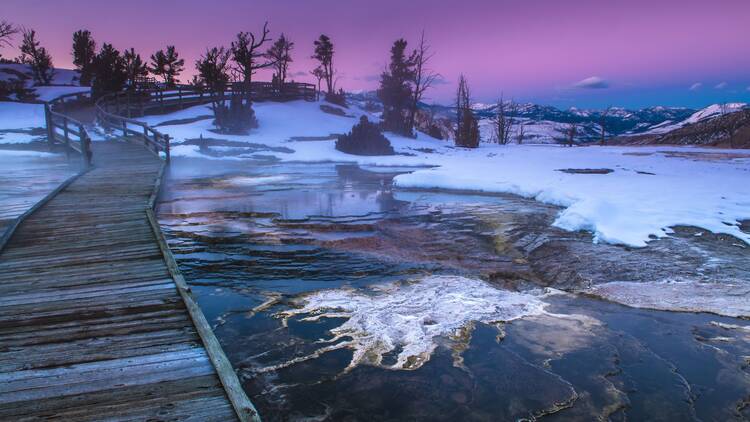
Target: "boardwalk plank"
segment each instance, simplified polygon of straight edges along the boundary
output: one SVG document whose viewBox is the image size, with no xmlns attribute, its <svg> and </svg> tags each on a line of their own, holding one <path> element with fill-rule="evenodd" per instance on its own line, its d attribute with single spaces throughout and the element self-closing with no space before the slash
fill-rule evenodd
<svg viewBox="0 0 750 422">
<path fill-rule="evenodd" d="M 27 218 L 17 229 L 0 255 L 0 420 L 190 420 L 213 421 L 238 419 L 166 263 L 145 209 L 162 166 L 161 162 L 141 146 L 120 142 L 94 144 L 94 169 L 81 176 Z"/>
</svg>

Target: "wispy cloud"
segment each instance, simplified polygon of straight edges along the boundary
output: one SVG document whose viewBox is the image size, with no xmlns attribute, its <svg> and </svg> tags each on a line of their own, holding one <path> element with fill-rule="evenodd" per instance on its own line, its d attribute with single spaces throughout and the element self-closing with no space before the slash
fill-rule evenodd
<svg viewBox="0 0 750 422">
<path fill-rule="evenodd" d="M 609 88 L 610 84 L 607 80 L 597 76 L 592 76 L 575 83 L 573 87 L 577 88 L 588 89 L 604 89 Z"/>
<path fill-rule="evenodd" d="M 696 91 L 703 87 L 703 83 L 699 82 L 697 82 L 693 84 L 689 87 L 690 92 L 691 91 Z"/>
<path fill-rule="evenodd" d="M 728 85 L 728 83 L 724 81 L 721 82 L 714 86 L 715 89 L 719 89 L 720 90 L 725 89 Z"/>
<path fill-rule="evenodd" d="M 747 89 L 747 91 L 750 91 L 750 86 L 748 86 Z"/>
<path fill-rule="evenodd" d="M 354 80 L 370 82 L 379 81 L 380 79 L 380 75 L 378 74 L 374 74 L 370 75 L 360 76 L 354 77 Z"/>
<path fill-rule="evenodd" d="M 303 71 L 298 71 L 293 73 L 289 76 L 296 77 L 304 76 L 308 75 L 308 73 Z"/>
</svg>

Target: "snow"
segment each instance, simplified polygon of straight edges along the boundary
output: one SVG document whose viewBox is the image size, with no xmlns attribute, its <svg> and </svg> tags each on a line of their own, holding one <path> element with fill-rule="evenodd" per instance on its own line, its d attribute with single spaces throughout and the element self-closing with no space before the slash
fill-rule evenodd
<svg viewBox="0 0 750 422">
<path fill-rule="evenodd" d="M 334 346 L 325 346 L 309 358 L 314 358 L 325 352 L 345 347 L 355 350 L 347 371 L 361 364 L 377 365 L 391 369 L 417 369 L 429 360 L 438 343 L 438 337 L 448 337 L 460 342 L 462 333 L 470 334 L 474 322 L 493 324 L 546 313 L 543 299 L 545 295 L 540 292 L 515 292 L 496 288 L 481 280 L 454 276 L 428 276 L 421 279 L 406 283 L 396 283 L 376 287 L 369 293 L 351 289 L 333 289 L 312 293 L 302 298 L 304 306 L 281 313 L 286 318 L 303 315 L 302 321 L 316 321 L 322 318 L 347 318 L 346 322 L 330 331 L 334 338 L 319 342 Z M 398 354 L 394 364 L 383 364 L 383 356 L 397 350 Z M 288 364 L 301 361 L 298 357 Z M 346 338 L 351 338 L 342 342 L 337 342 Z"/>
<path fill-rule="evenodd" d="M 7 129 L 25 129 L 45 126 L 44 107 L 42 104 L 35 104 L 11 102 L 0 102 L 0 130 Z"/>
<path fill-rule="evenodd" d="M 556 146 L 512 146 L 504 148 L 487 147 L 472 151 L 459 151 L 448 159 L 439 159 L 440 167 L 418 170 L 412 173 L 397 176 L 394 183 L 399 188 L 440 188 L 516 194 L 563 207 L 553 225 L 568 230 L 587 230 L 593 232 L 595 240 L 638 247 L 645 246 L 651 236 L 661 237 L 669 234 L 669 227 L 680 225 L 696 226 L 718 233 L 730 234 L 750 243 L 750 235 L 739 230 L 738 221 L 750 218 L 750 186 L 746 181 L 750 173 L 750 154 L 739 160 L 696 160 L 681 156 L 674 156 L 668 151 L 700 153 L 711 150 L 694 148 L 634 147 L 602 147 L 568 148 Z M 564 168 L 608 168 L 615 171 L 609 174 L 568 174 L 556 170 Z M 480 154 L 494 150 L 495 155 Z"/>
<path fill-rule="evenodd" d="M 90 91 L 90 87 L 70 86 L 41 86 L 33 88 L 38 96 L 36 100 L 45 101 L 50 101 L 54 99 L 63 95 Z"/>
<path fill-rule="evenodd" d="M 247 136 L 214 134 L 212 118 L 185 124 L 161 126 L 159 130 L 173 136 L 172 156 L 205 157 L 195 145 L 180 145 L 185 139 L 203 137 L 258 144 L 267 149 L 225 158 L 235 160 L 273 157 L 284 162 L 343 162 L 376 167 L 415 167 L 415 172 L 396 176 L 394 183 L 398 189 L 425 188 L 454 189 L 519 195 L 562 207 L 554 225 L 567 230 L 586 230 L 593 233 L 595 241 L 642 247 L 653 237 L 670 235 L 670 227 L 681 225 L 697 226 L 716 233 L 726 233 L 750 243 L 750 235 L 739 230 L 738 220 L 750 219 L 750 154 L 746 151 L 720 150 L 725 153 L 737 153 L 740 158 L 731 159 L 714 154 L 717 150 L 688 147 L 602 147 L 596 146 L 569 148 L 553 145 L 514 145 L 502 146 L 484 143 L 475 150 L 455 148 L 447 141 L 440 141 L 420 133 L 416 140 L 386 133 L 398 155 L 370 157 L 350 155 L 336 150 L 333 135 L 348 132 L 363 110 L 353 107 L 346 112 L 356 117 L 344 117 L 323 113 L 316 102 L 293 101 L 285 103 L 261 102 L 253 105 L 260 125 Z M 198 106 L 168 115 L 146 117 L 151 124 L 211 114 L 208 106 Z M 614 171 L 609 174 L 567 174 L 557 170 L 566 168 L 608 168 Z"/>
<path fill-rule="evenodd" d="M 705 120 L 721 116 L 723 114 L 739 111 L 747 107 L 747 103 L 729 103 L 725 104 L 714 104 L 707 107 L 696 112 L 683 121 L 675 123 L 668 121 L 652 126 L 652 128 L 641 134 L 663 134 L 683 127 L 689 124 L 693 124 Z"/>
</svg>

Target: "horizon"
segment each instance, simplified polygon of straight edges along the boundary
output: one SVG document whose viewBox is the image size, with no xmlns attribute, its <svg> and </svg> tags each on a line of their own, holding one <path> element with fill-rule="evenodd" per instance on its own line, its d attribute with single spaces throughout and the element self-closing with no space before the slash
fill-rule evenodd
<svg viewBox="0 0 750 422">
<path fill-rule="evenodd" d="M 56 2 L 8 0 L 3 19 L 37 31 L 41 44 L 50 50 L 57 68 L 72 68 L 71 45 L 74 30 L 90 29 L 98 45 L 109 41 L 120 51 L 133 46 L 144 58 L 172 43 L 185 61 L 185 70 L 180 78 L 185 83 L 194 73 L 194 60 L 209 46 L 228 45 L 238 31 L 259 32 L 267 19 L 273 39 L 283 32 L 296 43 L 290 70 L 293 80 L 310 82 L 312 42 L 321 32 L 330 35 L 336 48 L 335 64 L 339 72 L 339 86 L 348 91 L 375 90 L 393 40 L 404 37 L 412 49 L 423 29 L 434 53 L 431 67 L 442 75 L 441 82 L 428 92 L 426 102 L 451 103 L 459 73 L 465 74 L 471 84 L 474 102 L 493 103 L 499 97 L 560 108 L 599 109 L 612 106 L 635 110 L 654 106 L 700 108 L 716 103 L 750 102 L 750 46 L 744 40 L 743 19 L 750 15 L 750 2 L 734 0 L 711 6 L 697 1 L 670 0 L 654 5 L 643 0 L 607 6 L 591 0 L 581 0 L 564 5 L 538 0 L 522 3 L 475 0 L 457 9 L 420 1 L 401 4 L 388 0 L 377 5 L 354 2 L 336 6 L 336 13 L 328 13 L 335 3 L 331 1 L 280 5 L 265 1 L 250 4 L 236 0 L 216 2 L 212 14 L 202 13 L 197 1 L 165 1 L 157 4 L 136 0 L 124 5 L 103 5 L 90 0 Z M 19 50 L 5 47 L 0 51 L 6 59 L 16 57 Z M 270 72 L 261 71 L 259 78 L 270 79 Z M 138 32 L 134 34 L 132 22 L 138 22 Z M 159 16 L 174 16 L 167 21 Z"/>
</svg>

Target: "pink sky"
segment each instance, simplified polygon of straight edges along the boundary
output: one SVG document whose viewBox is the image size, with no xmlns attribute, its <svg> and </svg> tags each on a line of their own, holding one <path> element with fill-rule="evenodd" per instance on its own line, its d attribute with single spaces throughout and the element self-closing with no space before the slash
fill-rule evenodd
<svg viewBox="0 0 750 422">
<path fill-rule="evenodd" d="M 71 67 L 70 47 L 72 31 L 89 28 L 98 42 L 111 42 L 120 50 L 134 46 L 144 56 L 168 44 L 174 44 L 188 63 L 188 74 L 193 72 L 193 61 L 207 46 L 228 45 L 237 31 L 258 31 L 267 19 L 274 36 L 284 31 L 296 44 L 292 73 L 305 73 L 295 79 L 307 81 L 313 40 L 322 32 L 330 35 L 336 46 L 336 63 L 341 75 L 340 85 L 350 90 L 375 88 L 375 79 L 387 61 L 389 45 L 399 36 L 415 42 L 423 28 L 436 53 L 432 65 L 447 81 L 429 94 L 435 101 L 449 101 L 459 73 L 466 73 L 477 100 L 489 101 L 503 91 L 507 96 L 562 105 L 573 105 L 677 103 L 695 104 L 724 99 L 750 100 L 750 0 L 695 1 L 691 0 L 466 0 L 459 2 L 399 0 L 364 1 L 304 0 L 253 1 L 249 0 L 175 1 L 3 0 L 3 18 L 38 31 L 41 42 L 51 50 L 57 66 Z M 572 88 L 576 82 L 595 76 L 604 80 L 599 89 Z M 2 49 L 4 56 L 14 56 L 18 53 Z M 689 86 L 701 82 L 701 88 L 690 91 Z M 725 88 L 714 88 L 723 81 L 728 83 Z"/>
</svg>

